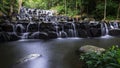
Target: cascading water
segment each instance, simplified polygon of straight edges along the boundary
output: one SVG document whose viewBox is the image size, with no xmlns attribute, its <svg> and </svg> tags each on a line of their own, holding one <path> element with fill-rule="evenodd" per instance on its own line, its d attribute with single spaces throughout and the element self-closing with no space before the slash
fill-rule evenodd
<svg viewBox="0 0 120 68">
<path fill-rule="evenodd" d="M 114 27 L 114 28 L 118 29 L 119 27 L 118 28 L 118 23 L 116 21 L 113 23 Z"/>
<path fill-rule="evenodd" d="M 108 35 L 109 32 L 108 27 L 106 23 L 104 23 L 105 27 L 106 34 L 104 35 Z"/>
<path fill-rule="evenodd" d="M 74 31 L 73 29 L 69 29 L 68 32 L 70 35 L 70 37 L 74 37 L 75 36 Z"/>
<path fill-rule="evenodd" d="M 21 39 L 27 39 L 28 38 L 28 34 L 30 33 L 27 32 L 25 33 L 23 33 L 21 37 Z"/>
<path fill-rule="evenodd" d="M 51 32 L 54 33 L 48 36 L 53 36 L 53 34 L 56 34 L 59 38 L 68 37 L 80 37 L 85 36 L 84 34 L 86 33 L 79 33 L 82 32 L 81 30 L 83 29 L 83 32 L 87 32 L 86 36 L 87 34 L 87 36 L 96 37 L 101 36 L 100 34 L 101 34 L 100 30 L 98 31 L 99 27 L 96 25 L 95 25 L 92 27 L 91 27 L 88 26 L 92 26 L 93 25 L 87 25 L 84 27 L 85 26 L 77 25 L 80 23 L 74 23 L 74 20 L 69 20 L 67 21 L 68 18 L 63 16 L 49 16 L 49 14 L 47 10 L 43 10 L 29 9 L 22 9 L 25 11 L 21 13 L 22 16 L 20 18 L 23 16 L 23 17 L 27 17 L 28 18 L 28 22 L 29 22 L 26 28 L 26 32 L 24 34 L 23 32 L 23 37 L 21 38 L 27 38 L 27 34 L 28 36 L 29 34 L 31 35 L 30 33 L 35 34 L 33 33 L 39 32 L 37 33 L 44 32 L 50 34 Z M 108 35 L 109 29 L 109 28 L 106 23 L 102 22 L 104 23 L 102 24 L 101 25 L 102 36 L 106 35 Z M 111 26 L 115 28 L 118 28 L 118 23 L 114 22 Z M 32 29 L 35 28 L 30 26 L 31 25 L 35 26 L 34 25 L 36 22 L 37 24 L 38 25 L 34 27 L 39 27 L 34 29 L 36 30 Z M 40 27 L 41 22 L 42 23 L 46 23 L 46 24 L 48 23 L 48 25 L 44 25 L 43 27 Z M 63 20 L 62 19 L 68 22 L 59 23 L 57 23 L 61 21 L 59 20 Z M 49 25 L 49 23 L 55 24 L 53 28 Z M 90 33 L 89 29 L 90 28 L 90 30 L 91 28 L 92 32 Z M 95 32 L 98 32 L 96 33 L 94 33 L 94 31 L 95 30 L 96 30 Z M 89 35 L 91 34 L 92 34 L 95 36 Z M 30 31 L 29 32 L 29 27 L 30 27 Z M 94 28 L 94 30 L 93 30 L 92 28 Z M 86 29 L 87 26 L 88 28 Z M 37 19 L 37 21 L 35 20 Z M 80 26 L 80 28 L 78 27 Z M 76 29 L 77 27 L 77 31 Z M 25 16 L 26 15 L 28 16 Z M 37 15 L 37 18 L 36 17 Z"/>
<path fill-rule="evenodd" d="M 55 24 L 55 28 L 57 35 L 57 37 L 60 37 L 58 28 L 59 28 L 57 23 L 53 23 Z"/>
<path fill-rule="evenodd" d="M 101 24 L 101 28 L 102 34 L 103 36 L 100 38 L 108 38 L 113 37 L 109 35 L 109 30 L 107 25 L 106 22 L 104 22 Z M 104 32 L 105 32 L 105 33 L 104 34 Z"/>
<path fill-rule="evenodd" d="M 16 34 L 15 29 L 15 27 L 12 23 L 13 29 L 13 34 Z"/>
<path fill-rule="evenodd" d="M 72 23 L 74 35 L 73 37 L 77 37 L 77 33 L 75 23 Z"/>
<path fill-rule="evenodd" d="M 110 28 L 113 29 L 114 29 L 114 24 L 113 26 L 111 21 L 109 24 L 110 24 Z"/>
<path fill-rule="evenodd" d="M 59 37 L 61 38 L 68 37 L 67 33 L 64 31 L 64 26 L 62 24 L 62 31 L 59 31 Z"/>
</svg>

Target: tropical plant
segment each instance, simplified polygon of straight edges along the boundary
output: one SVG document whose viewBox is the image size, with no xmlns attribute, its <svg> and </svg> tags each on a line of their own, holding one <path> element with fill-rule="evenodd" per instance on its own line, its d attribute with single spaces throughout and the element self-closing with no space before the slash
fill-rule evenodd
<svg viewBox="0 0 120 68">
<path fill-rule="evenodd" d="M 86 67 L 84 68 L 120 68 L 120 48 L 117 47 L 119 46 L 112 46 L 112 47 L 108 49 L 104 52 L 100 54 L 94 53 L 96 52 L 88 53 L 84 53 L 80 55 L 80 61 L 81 59 L 84 63 L 85 62 Z"/>
<path fill-rule="evenodd" d="M 18 9 L 18 0 L 0 0 L 0 11 L 4 14 L 8 16 L 9 16 L 13 15 L 11 14 L 18 11 L 17 7 Z"/>
</svg>

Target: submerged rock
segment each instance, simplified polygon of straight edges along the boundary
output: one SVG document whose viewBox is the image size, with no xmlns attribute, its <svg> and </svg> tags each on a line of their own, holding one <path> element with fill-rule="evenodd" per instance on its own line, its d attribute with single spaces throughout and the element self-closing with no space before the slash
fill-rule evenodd
<svg viewBox="0 0 120 68">
<path fill-rule="evenodd" d="M 90 45 L 85 45 L 81 47 L 80 47 L 79 51 L 81 52 L 88 53 L 94 52 L 98 54 L 99 54 L 105 51 L 105 50 L 106 49 L 102 48 L 96 46 Z"/>
<path fill-rule="evenodd" d="M 37 58 L 43 56 L 39 54 L 31 54 L 29 55 L 28 55 L 22 58 L 17 61 L 16 60 L 16 64 L 24 63 Z"/>
</svg>

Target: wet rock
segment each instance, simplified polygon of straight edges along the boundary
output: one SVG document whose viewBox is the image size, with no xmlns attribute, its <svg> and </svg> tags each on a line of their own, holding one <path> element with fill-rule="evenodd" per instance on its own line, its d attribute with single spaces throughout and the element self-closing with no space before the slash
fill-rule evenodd
<svg viewBox="0 0 120 68">
<path fill-rule="evenodd" d="M 34 23 L 35 24 L 31 24 L 31 23 L 27 25 L 27 32 L 37 32 L 38 30 L 38 24 Z"/>
<path fill-rule="evenodd" d="M 99 28 L 92 28 L 88 29 L 88 32 L 87 33 L 89 37 L 98 37 L 102 36 L 101 31 L 101 29 Z"/>
<path fill-rule="evenodd" d="M 6 42 L 11 41 L 15 41 L 20 39 L 17 35 L 13 33 L 1 32 L 0 33 L 0 42 Z"/>
<path fill-rule="evenodd" d="M 11 33 L 10 35 L 9 33 L 10 39 L 10 41 L 15 41 L 20 39 L 20 37 L 18 37 L 15 33 Z"/>
<path fill-rule="evenodd" d="M 15 64 L 19 64 L 27 62 L 31 60 L 37 59 L 38 58 L 42 56 L 43 55 L 37 54 L 32 54 L 28 55 L 22 58 L 15 62 L 17 63 Z"/>
<path fill-rule="evenodd" d="M 3 31 L 8 32 L 14 32 L 14 25 L 12 24 L 8 24 L 6 23 L 1 25 Z"/>
<path fill-rule="evenodd" d="M 75 26 L 73 24 L 75 23 L 65 23 L 64 25 L 64 29 L 74 29 Z"/>
<path fill-rule="evenodd" d="M 85 38 L 89 37 L 88 36 L 86 30 L 80 29 L 76 30 L 78 31 L 78 37 Z"/>
<path fill-rule="evenodd" d="M 24 26 L 21 24 L 17 24 L 15 30 L 17 34 L 17 35 L 21 35 L 25 30 Z"/>
<path fill-rule="evenodd" d="M 120 29 L 113 29 L 109 30 L 109 35 L 114 36 L 120 36 Z"/>
<path fill-rule="evenodd" d="M 58 34 L 56 32 L 50 31 L 46 34 L 48 34 L 48 38 L 50 39 L 54 39 L 58 37 Z"/>
<path fill-rule="evenodd" d="M 6 42 L 10 40 L 10 37 L 8 33 L 4 32 L 0 32 L 0 42 Z"/>
<path fill-rule="evenodd" d="M 86 53 L 97 52 L 95 53 L 99 54 L 105 51 L 105 50 L 106 49 L 102 48 L 96 46 L 90 45 L 85 45 L 81 47 L 80 47 L 79 51 L 82 52 Z"/>
<path fill-rule="evenodd" d="M 95 22 L 93 23 L 89 23 L 89 29 L 87 31 L 89 37 L 98 37 L 102 36 L 101 31 L 101 24 L 99 24 Z"/>
<path fill-rule="evenodd" d="M 26 33 L 22 33 L 21 37 L 20 35 L 21 39 L 29 39 L 30 37 L 33 33 L 31 32 L 24 32 Z"/>
<path fill-rule="evenodd" d="M 27 31 L 27 27 L 28 23 L 24 23 L 26 22 L 22 23 L 17 23 L 20 24 L 26 29 L 22 32 L 26 32 Z"/>
<path fill-rule="evenodd" d="M 48 34 L 44 32 L 33 32 L 35 33 L 31 34 L 32 35 L 28 38 L 33 39 L 49 39 L 48 36 Z"/>
<path fill-rule="evenodd" d="M 46 32 L 51 31 L 56 31 L 55 24 L 51 23 L 41 23 L 39 27 L 39 30 L 42 31 Z"/>
<path fill-rule="evenodd" d="M 67 33 L 65 31 L 61 31 L 60 30 L 59 35 L 61 38 L 65 38 L 68 37 Z"/>
<path fill-rule="evenodd" d="M 75 35 L 75 33 L 73 29 L 68 29 L 70 30 L 66 30 L 66 32 L 69 38 L 70 37 L 74 37 Z"/>
</svg>

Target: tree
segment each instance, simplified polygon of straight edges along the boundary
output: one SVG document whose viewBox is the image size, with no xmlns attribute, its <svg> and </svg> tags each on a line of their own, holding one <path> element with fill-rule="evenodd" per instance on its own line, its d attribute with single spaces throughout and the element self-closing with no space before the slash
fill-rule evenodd
<svg viewBox="0 0 120 68">
<path fill-rule="evenodd" d="M 103 20 L 106 20 L 106 10 L 107 4 L 107 0 L 105 0 L 104 11 L 104 16 Z"/>
<path fill-rule="evenodd" d="M 20 12 L 20 8 L 22 7 L 22 3 L 23 1 L 22 0 L 18 0 L 18 15 Z"/>
<path fill-rule="evenodd" d="M 119 4 L 117 12 L 117 19 L 119 19 L 120 11 L 120 1 Z"/>
</svg>

